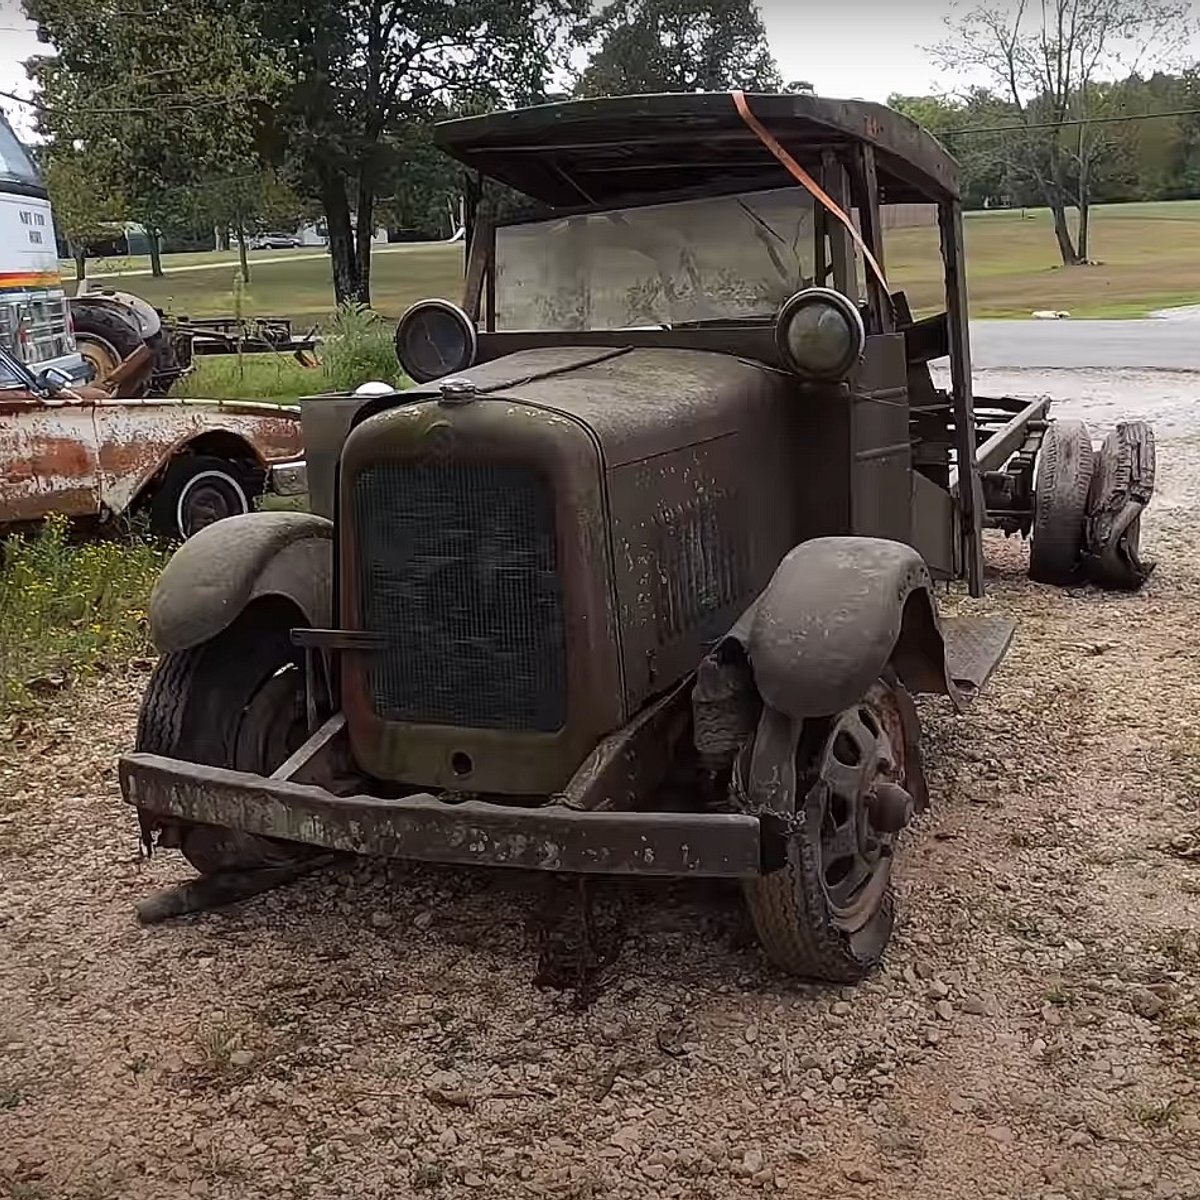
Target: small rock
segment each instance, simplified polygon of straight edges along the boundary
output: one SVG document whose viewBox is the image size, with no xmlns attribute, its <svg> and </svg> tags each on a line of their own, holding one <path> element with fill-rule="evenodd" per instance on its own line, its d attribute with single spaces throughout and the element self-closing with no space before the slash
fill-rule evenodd
<svg viewBox="0 0 1200 1200">
<path fill-rule="evenodd" d="M 949 1100 L 949 1107 L 953 1111 L 961 1114 L 971 1112 L 975 1104 L 972 1100 L 959 1094 L 952 1094 Z"/>
<path fill-rule="evenodd" d="M 986 1002 L 981 998 L 977 996 L 967 996 L 962 1003 L 962 1010 L 966 1013 L 971 1015 L 980 1016 L 988 1015 L 988 1007 Z"/>
<path fill-rule="evenodd" d="M 833 1004 L 830 1011 L 835 1017 L 844 1017 L 849 1016 L 852 1010 L 851 1004 L 843 999 Z"/>
<path fill-rule="evenodd" d="M 452 1149 L 456 1147 L 459 1139 L 457 1133 L 453 1127 L 449 1127 L 438 1137 L 438 1144 L 444 1148 L 448 1149 Z"/>
<path fill-rule="evenodd" d="M 240 1049 L 232 1052 L 229 1057 L 230 1064 L 235 1067 L 242 1068 L 249 1066 L 253 1062 L 254 1056 L 252 1051 Z"/>
<path fill-rule="evenodd" d="M 939 1018 L 946 1021 L 950 1021 L 954 1015 L 954 1009 L 951 1003 L 944 999 L 939 1001 L 934 1007 L 934 1011 Z"/>
<path fill-rule="evenodd" d="M 656 1181 L 665 1178 L 667 1171 L 667 1167 L 660 1163 L 650 1163 L 642 1167 L 642 1173 L 648 1178 Z"/>
<path fill-rule="evenodd" d="M 761 1150 L 755 1148 L 751 1148 L 744 1153 L 742 1164 L 746 1171 L 752 1175 L 763 1169 L 763 1165 L 764 1159 Z"/>
<path fill-rule="evenodd" d="M 936 1000 L 948 997 L 950 993 L 950 988 L 948 984 L 941 980 L 936 978 L 930 981 L 927 989 L 929 997 Z"/>
<path fill-rule="evenodd" d="M 419 930 L 427 930 L 433 921 L 433 913 L 428 911 L 423 911 L 416 916 L 413 920 L 413 926 Z"/>
<path fill-rule="evenodd" d="M 852 1182 L 863 1184 L 867 1184 L 874 1183 L 879 1181 L 879 1174 L 862 1165 L 856 1165 L 844 1171 L 846 1179 Z"/>
<path fill-rule="evenodd" d="M 832 1091 L 836 1094 L 843 1094 L 847 1089 L 847 1081 L 842 1075 L 836 1075 L 832 1080 L 830 1086 Z"/>
<path fill-rule="evenodd" d="M 381 911 L 374 911 L 371 916 L 371 923 L 376 928 L 386 928 L 392 924 L 392 918 L 388 913 Z"/>
<path fill-rule="evenodd" d="M 1162 1014 L 1166 1006 L 1165 1001 L 1149 989 L 1139 988 L 1134 991 L 1130 997 L 1131 1006 L 1136 1014 L 1148 1020 L 1153 1020 Z"/>
<path fill-rule="evenodd" d="M 986 1129 L 986 1134 L 989 1138 L 998 1143 L 1004 1145 L 1012 1144 L 1015 1140 L 1013 1131 L 1007 1127 L 1003 1126 L 993 1126 Z"/>
<path fill-rule="evenodd" d="M 474 1188 L 485 1187 L 485 1180 L 479 1175 L 475 1173 L 469 1173 L 465 1175 L 463 1182 L 466 1186 Z"/>
<path fill-rule="evenodd" d="M 758 1040 L 758 1029 L 756 1025 L 749 1025 L 744 1032 L 744 1039 L 747 1043 L 752 1044 Z"/>
</svg>

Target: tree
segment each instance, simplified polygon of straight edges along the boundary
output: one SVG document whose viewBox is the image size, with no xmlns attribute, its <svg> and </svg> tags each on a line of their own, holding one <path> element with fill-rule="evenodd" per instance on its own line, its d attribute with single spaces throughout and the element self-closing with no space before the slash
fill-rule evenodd
<svg viewBox="0 0 1200 1200">
<path fill-rule="evenodd" d="M 782 85 L 778 69 L 769 50 L 760 13 L 754 0 L 611 0 L 586 26 L 585 38 L 592 51 L 591 61 L 579 78 L 577 90 L 580 95 L 593 96 L 674 92 L 719 91 L 734 88 L 756 91 L 779 91 Z"/>
<path fill-rule="evenodd" d="M 56 143 L 40 156 L 42 174 L 51 199 L 56 227 L 66 240 L 76 264 L 76 276 L 79 281 L 86 279 L 86 260 L 89 249 L 96 243 L 109 241 L 120 234 L 125 214 L 124 201 L 104 170 L 102 165 L 68 143 Z"/>
<path fill-rule="evenodd" d="M 986 2 L 968 11 L 954 26 L 953 36 L 933 50 L 947 70 L 982 74 L 1013 113 L 1015 132 L 1003 141 L 1010 170 L 1028 176 L 1051 211 L 1056 238 L 1064 266 L 1087 262 L 1090 199 L 1094 171 L 1108 146 L 1101 128 L 1093 124 L 1105 103 L 1101 80 L 1150 57 L 1161 58 L 1177 47 L 1187 27 L 1187 5 L 1163 0 L 1020 0 L 1014 8 Z M 1078 212 L 1077 235 L 1072 235 L 1065 211 L 1072 204 Z"/>
<path fill-rule="evenodd" d="M 24 0 L 27 15 L 37 24 L 41 38 L 54 44 L 59 54 L 31 59 L 26 69 L 38 88 L 37 128 L 52 144 L 76 148 L 87 160 L 102 161 L 127 201 L 129 215 L 142 223 L 149 237 L 153 274 L 161 275 L 159 236 L 164 226 L 184 220 L 193 204 L 191 191 L 208 179 L 233 173 L 232 167 L 256 156 L 255 135 L 280 80 L 270 56 L 259 52 L 240 25 L 203 0 Z"/>
<path fill-rule="evenodd" d="M 246 0 L 238 7 L 263 53 L 282 68 L 287 83 L 271 118 L 266 143 L 275 143 L 299 191 L 319 199 L 326 217 L 335 294 L 338 302 L 370 302 L 370 251 L 379 198 L 389 194 L 406 161 L 414 131 L 440 112 L 542 99 L 551 70 L 567 53 L 567 39 L 587 4 L 581 0 L 415 0 Z"/>
</svg>

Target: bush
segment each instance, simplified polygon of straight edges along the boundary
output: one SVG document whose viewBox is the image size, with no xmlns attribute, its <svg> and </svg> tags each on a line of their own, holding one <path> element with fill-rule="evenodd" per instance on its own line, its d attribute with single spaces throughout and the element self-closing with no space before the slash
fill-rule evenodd
<svg viewBox="0 0 1200 1200">
<path fill-rule="evenodd" d="M 374 312 L 363 305 L 346 305 L 339 310 L 321 347 L 322 367 L 327 388 L 334 391 L 348 392 L 367 382 L 376 380 L 399 386 L 400 371 L 395 352 L 392 328 Z"/>
<path fill-rule="evenodd" d="M 146 613 L 150 592 L 170 553 L 167 549 L 144 540 L 106 540 L 74 545 L 69 539 L 66 519 L 52 517 L 35 534 L 11 536 L 3 545 L 0 569 L 0 713 L 26 706 L 42 690 L 57 690 L 78 675 L 85 675 L 140 654 L 152 654 Z"/>
</svg>

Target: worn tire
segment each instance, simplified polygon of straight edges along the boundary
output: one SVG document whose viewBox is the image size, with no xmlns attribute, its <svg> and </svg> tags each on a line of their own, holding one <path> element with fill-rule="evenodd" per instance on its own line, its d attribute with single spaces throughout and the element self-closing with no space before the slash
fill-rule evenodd
<svg viewBox="0 0 1200 1200">
<path fill-rule="evenodd" d="M 743 894 L 763 952 L 775 965 L 795 976 L 837 983 L 858 983 L 878 966 L 890 940 L 895 919 L 895 898 L 890 884 L 895 835 L 875 835 L 886 843 L 880 886 L 861 923 L 850 933 L 838 920 L 826 884 L 820 846 L 828 799 L 814 772 L 829 733 L 823 726 L 809 725 L 797 748 L 795 801 L 799 820 L 786 837 L 785 861 L 779 868 L 745 882 Z M 899 780 L 919 808 L 927 802 L 915 710 L 905 716 L 906 693 L 889 672 L 854 708 L 870 710 L 878 729 L 885 732 L 892 750 L 890 761 L 894 764 L 884 776 Z M 754 747 L 744 750 L 747 765 Z M 872 744 L 871 754 L 878 753 L 878 743 Z"/>
<path fill-rule="evenodd" d="M 1156 472 L 1156 452 L 1153 431 L 1146 422 L 1123 422 L 1107 434 L 1095 461 L 1087 508 L 1085 567 L 1088 578 L 1100 586 L 1120 590 L 1136 590 L 1152 573 L 1155 563 L 1142 560 L 1140 554 L 1141 512 L 1152 498 Z M 1137 514 L 1129 521 L 1128 513 Z"/>
<path fill-rule="evenodd" d="M 252 703 L 279 679 L 302 679 L 301 668 L 290 640 L 290 629 L 299 617 L 285 601 L 259 603 L 215 638 L 193 649 L 162 655 L 143 696 L 137 727 L 136 750 L 207 765 L 268 774 L 303 740 L 301 683 L 293 698 L 301 711 L 278 710 L 287 728 L 268 731 L 246 725 L 257 716 L 261 727 L 262 708 Z M 201 874 L 282 865 L 312 853 L 308 847 L 207 825 L 184 825 L 178 843 L 184 856 Z"/>
<path fill-rule="evenodd" d="M 121 361 L 137 351 L 144 344 L 141 329 L 134 316 L 113 305 L 76 303 L 71 305 L 71 315 L 77 343 L 86 356 L 86 343 L 91 342 L 97 345 L 106 356 L 114 351 Z M 117 393 L 120 398 L 135 398 L 145 393 L 145 382 L 133 387 L 138 381 L 129 381 Z"/>
<path fill-rule="evenodd" d="M 811 838 L 790 837 L 787 863 L 783 868 L 749 881 L 744 890 L 747 906 L 761 946 L 771 962 L 794 976 L 838 983 L 858 983 L 878 966 L 892 934 L 895 909 L 894 895 L 889 886 L 873 919 L 854 944 L 830 922 L 819 879 L 819 868 Z"/>
<path fill-rule="evenodd" d="M 1038 582 L 1061 586 L 1074 582 L 1079 574 L 1085 534 L 1087 504 L 1093 469 L 1093 448 L 1086 425 L 1078 420 L 1056 420 L 1049 423 L 1036 463 L 1034 518 L 1031 537 L 1029 577 Z"/>
<path fill-rule="evenodd" d="M 262 490 L 262 483 L 251 479 L 248 471 L 238 464 L 216 456 L 198 455 L 182 455 L 171 463 L 151 499 L 150 522 L 152 530 L 162 537 L 185 540 L 201 528 L 218 520 L 252 511 L 255 500 Z"/>
</svg>

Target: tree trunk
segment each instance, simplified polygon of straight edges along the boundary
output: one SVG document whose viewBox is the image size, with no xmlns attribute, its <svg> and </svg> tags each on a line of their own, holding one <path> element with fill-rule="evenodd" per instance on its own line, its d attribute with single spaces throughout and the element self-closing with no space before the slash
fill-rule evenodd
<svg viewBox="0 0 1200 1200">
<path fill-rule="evenodd" d="M 1085 195 L 1080 201 L 1078 209 L 1079 219 L 1077 238 L 1077 247 L 1079 263 L 1085 264 L 1089 262 L 1090 203 L 1089 199 Z"/>
<path fill-rule="evenodd" d="M 83 282 L 86 277 L 86 247 L 78 243 L 72 243 L 72 252 L 76 267 L 76 276 L 77 282 Z"/>
<path fill-rule="evenodd" d="M 243 285 L 250 285 L 251 277 L 247 251 L 247 244 L 244 227 L 239 220 L 235 230 L 238 247 L 240 267 Z"/>
<path fill-rule="evenodd" d="M 356 225 L 356 251 L 359 273 L 358 302 L 370 306 L 370 278 L 372 242 L 374 218 L 374 184 L 370 169 L 364 165 L 361 170 L 357 198 Z"/>
<path fill-rule="evenodd" d="M 1078 265 L 1080 259 L 1072 240 L 1071 234 L 1067 218 L 1065 203 L 1062 197 L 1058 195 L 1053 198 L 1050 203 L 1055 233 L 1063 265 Z"/>
<path fill-rule="evenodd" d="M 152 276 L 156 278 L 162 278 L 164 274 L 161 261 L 161 243 L 159 230 L 154 229 L 146 229 L 148 242 Z"/>
<path fill-rule="evenodd" d="M 322 202 L 325 213 L 335 298 L 338 305 L 355 302 L 359 290 L 359 274 L 354 233 L 343 178 L 337 174 L 323 172 L 321 179 Z"/>
</svg>

